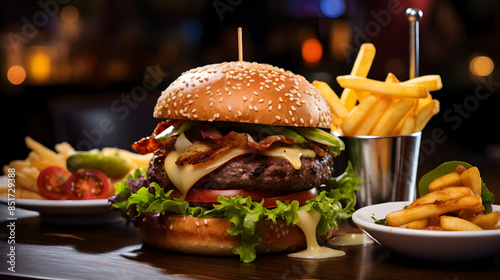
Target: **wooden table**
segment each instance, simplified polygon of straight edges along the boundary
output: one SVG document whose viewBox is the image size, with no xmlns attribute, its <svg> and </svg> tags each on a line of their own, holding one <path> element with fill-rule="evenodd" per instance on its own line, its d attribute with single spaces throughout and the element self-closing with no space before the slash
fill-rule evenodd
<svg viewBox="0 0 500 280">
<path fill-rule="evenodd" d="M 8 230 L 6 222 L 0 224 L 0 270 L 0 278 L 19 279 L 171 279 L 175 278 L 194 279 L 500 279 L 500 255 L 478 261 L 463 263 L 434 263 L 417 260 L 393 253 L 377 244 L 361 246 L 341 247 L 346 253 L 344 257 L 321 260 L 308 260 L 288 258 L 286 254 L 266 255 L 260 256 L 252 263 L 242 263 L 236 257 L 219 257 L 195 256 L 172 253 L 153 248 L 142 243 L 137 229 L 120 222 L 98 226 L 65 226 L 50 224 L 41 221 L 40 217 L 36 216 L 17 220 L 15 232 L 15 273 L 8 271 L 8 251 L 11 245 L 7 244 Z"/>
</svg>

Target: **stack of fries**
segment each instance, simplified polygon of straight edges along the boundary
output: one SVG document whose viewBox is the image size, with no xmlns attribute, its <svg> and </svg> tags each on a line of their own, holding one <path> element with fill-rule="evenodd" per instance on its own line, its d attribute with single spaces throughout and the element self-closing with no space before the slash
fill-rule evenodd
<svg viewBox="0 0 500 280">
<path fill-rule="evenodd" d="M 66 169 L 66 159 L 76 151 L 68 142 L 63 142 L 55 145 L 55 152 L 30 137 L 26 137 L 25 142 L 30 151 L 27 158 L 23 160 L 13 160 L 7 165 L 3 166 L 3 173 L 7 175 L 10 168 L 15 168 L 15 174 L 16 198 L 46 199 L 38 192 L 37 179 L 41 171 L 50 166 L 58 166 Z M 151 159 L 151 155 L 142 155 L 115 148 L 104 148 L 100 151 L 104 154 L 110 154 L 117 153 L 129 162 L 132 171 L 140 167 L 146 167 Z M 7 193 L 7 186 L 0 186 L 0 194 Z"/>
<path fill-rule="evenodd" d="M 319 81 L 313 81 L 313 85 L 319 90 L 326 99 L 332 111 L 331 131 L 339 135 L 350 136 L 360 135 L 387 136 L 408 135 L 422 130 L 430 119 L 439 112 L 439 102 L 431 97 L 429 91 L 435 91 L 442 88 L 442 83 L 439 75 L 428 75 L 401 82 L 390 72 L 384 82 L 366 78 L 375 55 L 375 46 L 370 43 L 365 43 L 361 47 L 350 75 L 336 77 L 337 81 L 344 89 L 340 97 L 326 83 Z"/>
<path fill-rule="evenodd" d="M 461 164 L 455 172 L 450 173 L 440 177 L 431 182 L 429 186 L 429 193 L 417 199 L 404 209 L 392 212 L 385 217 L 390 226 L 414 229 L 443 230 L 452 231 L 464 231 L 494 229 L 500 229 L 500 211 L 495 211 L 484 215 L 484 208 L 481 197 L 481 191 L 482 187 L 480 174 L 477 167 L 473 167 L 466 170 Z"/>
</svg>

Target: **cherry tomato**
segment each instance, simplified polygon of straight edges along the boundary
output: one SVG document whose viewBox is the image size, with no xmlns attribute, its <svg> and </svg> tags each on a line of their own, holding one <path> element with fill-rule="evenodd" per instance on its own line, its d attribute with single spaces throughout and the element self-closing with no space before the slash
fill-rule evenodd
<svg viewBox="0 0 500 280">
<path fill-rule="evenodd" d="M 58 200 L 64 198 L 66 195 L 65 185 L 68 179 L 72 175 L 69 171 L 61 167 L 57 166 L 49 166 L 41 171 L 37 179 L 37 185 L 41 195 L 49 199 Z"/>
<path fill-rule="evenodd" d="M 268 197 L 264 199 L 264 207 L 268 208 L 277 207 L 276 200 L 282 201 L 283 202 L 287 200 L 291 202 L 292 201 L 297 200 L 299 203 L 299 205 L 303 205 L 308 200 L 317 197 L 317 192 L 316 188 L 311 188 L 311 189 L 294 193 L 280 196 L 272 197 Z"/>
<path fill-rule="evenodd" d="M 70 177 L 66 183 L 66 191 L 68 199 L 79 200 L 94 199 L 98 199 L 107 198 L 109 195 L 109 189 L 110 185 L 109 180 L 106 175 L 102 172 L 98 170 L 90 169 L 83 169 L 76 172 Z"/>
</svg>

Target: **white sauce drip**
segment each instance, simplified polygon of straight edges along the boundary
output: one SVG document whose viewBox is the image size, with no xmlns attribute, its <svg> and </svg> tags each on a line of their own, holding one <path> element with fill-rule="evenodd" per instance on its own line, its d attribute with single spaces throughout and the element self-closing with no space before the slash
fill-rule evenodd
<svg viewBox="0 0 500 280">
<path fill-rule="evenodd" d="M 335 246 L 355 246 L 362 245 L 373 244 L 373 241 L 366 235 L 362 233 L 343 233 L 338 235 L 333 239 L 328 241 L 328 244 Z"/>
<path fill-rule="evenodd" d="M 311 213 L 303 211 L 297 211 L 299 216 L 299 220 L 296 225 L 304 232 L 306 239 L 307 245 L 307 249 L 299 252 L 288 254 L 288 257 L 297 258 L 302 258 L 317 259 L 338 257 L 346 255 L 344 251 L 334 249 L 319 245 L 316 238 L 316 229 L 318 224 L 321 217 L 320 213 Z"/>
</svg>

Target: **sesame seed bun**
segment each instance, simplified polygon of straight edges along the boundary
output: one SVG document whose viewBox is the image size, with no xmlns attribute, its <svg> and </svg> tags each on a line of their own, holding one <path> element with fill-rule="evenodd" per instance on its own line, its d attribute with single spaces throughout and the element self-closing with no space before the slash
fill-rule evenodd
<svg viewBox="0 0 500 280">
<path fill-rule="evenodd" d="M 318 90 L 302 76 L 293 73 L 267 64 L 244 62 L 226 62 L 196 68 L 184 73 L 171 84 L 160 96 L 154 109 L 154 118 L 183 119 L 206 121 L 220 121 L 254 123 L 270 125 L 330 128 L 331 114 L 330 109 L 324 98 Z"/>
</svg>

